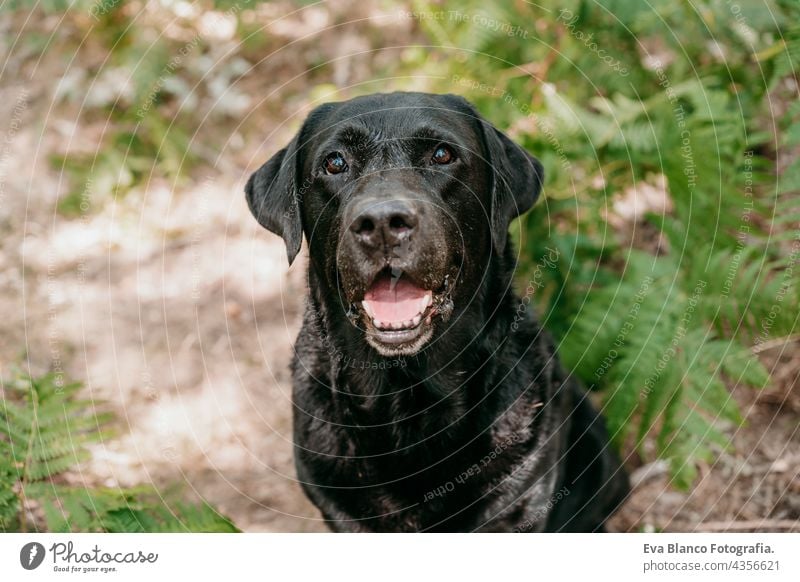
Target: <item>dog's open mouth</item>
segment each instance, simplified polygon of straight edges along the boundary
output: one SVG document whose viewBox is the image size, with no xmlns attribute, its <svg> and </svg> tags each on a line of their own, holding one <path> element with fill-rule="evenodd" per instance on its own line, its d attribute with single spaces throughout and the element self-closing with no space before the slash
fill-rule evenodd
<svg viewBox="0 0 800 582">
<path fill-rule="evenodd" d="M 394 274 L 388 269 L 381 272 L 366 292 L 360 306 L 367 322 L 367 338 L 373 346 L 385 355 L 407 354 L 416 352 L 430 337 L 432 318 L 438 314 L 448 312 L 453 308 L 445 289 L 438 292 L 423 288 L 409 278 L 400 274 Z"/>
</svg>

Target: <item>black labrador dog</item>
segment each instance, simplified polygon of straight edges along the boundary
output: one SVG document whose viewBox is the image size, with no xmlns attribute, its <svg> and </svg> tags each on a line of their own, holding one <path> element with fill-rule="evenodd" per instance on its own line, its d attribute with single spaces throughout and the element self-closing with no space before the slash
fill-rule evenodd
<svg viewBox="0 0 800 582">
<path fill-rule="evenodd" d="M 511 289 L 515 257 L 507 235 L 510 221 L 533 206 L 543 184 L 542 164 L 481 117 L 470 103 L 456 96 L 392 92 L 321 105 L 310 114 L 294 139 L 251 176 L 245 188 L 248 205 L 261 225 L 284 239 L 291 264 L 306 237 L 309 250 L 309 297 L 293 363 L 295 460 L 299 480 L 332 529 L 339 531 L 598 531 L 628 493 L 627 478 L 609 444 L 604 424 L 580 388 L 560 367 L 552 342 L 531 316 L 519 322 L 519 299 Z"/>
</svg>

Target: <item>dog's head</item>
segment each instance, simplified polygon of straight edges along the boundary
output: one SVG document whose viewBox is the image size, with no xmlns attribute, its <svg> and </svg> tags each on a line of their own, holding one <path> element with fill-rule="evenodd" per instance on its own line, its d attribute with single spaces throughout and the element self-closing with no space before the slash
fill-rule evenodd
<svg viewBox="0 0 800 582">
<path fill-rule="evenodd" d="M 407 93 L 370 95 L 342 103 L 324 104 L 311 113 L 294 139 L 251 176 L 246 186 L 247 203 L 260 224 L 285 240 L 290 264 L 300 250 L 303 234 L 309 243 L 310 265 L 352 323 L 363 331 L 369 344 L 384 356 L 410 355 L 419 351 L 453 313 L 464 309 L 472 300 L 493 256 L 504 255 L 510 221 L 533 206 L 544 178 L 541 163 L 482 118 L 468 102 L 459 96 Z"/>
</svg>

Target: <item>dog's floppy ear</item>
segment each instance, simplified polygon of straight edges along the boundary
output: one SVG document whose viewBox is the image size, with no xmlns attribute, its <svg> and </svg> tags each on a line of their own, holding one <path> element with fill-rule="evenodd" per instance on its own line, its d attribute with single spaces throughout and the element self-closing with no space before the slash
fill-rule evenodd
<svg viewBox="0 0 800 582">
<path fill-rule="evenodd" d="M 293 262 L 301 248 L 303 232 L 300 204 L 302 195 L 298 190 L 302 168 L 302 151 L 304 146 L 312 136 L 322 114 L 330 109 L 331 104 L 326 104 L 317 108 L 310 114 L 297 134 L 287 146 L 278 152 L 255 172 L 250 177 L 245 187 L 246 200 L 253 215 L 263 227 L 283 238 L 286 247 L 289 264 Z"/>
<path fill-rule="evenodd" d="M 451 96 L 456 98 L 462 106 L 466 106 L 480 129 L 480 133 L 484 143 L 486 160 L 492 172 L 491 179 L 492 196 L 491 211 L 491 225 L 493 244 L 497 253 L 502 253 L 506 245 L 508 230 L 511 221 L 531 208 L 538 197 L 542 187 L 544 176 L 542 164 L 538 160 L 483 118 L 467 100 L 459 96 Z"/>
<path fill-rule="evenodd" d="M 496 252 L 502 253 L 505 248 L 510 224 L 512 220 L 529 210 L 538 198 L 543 184 L 544 172 L 542 164 L 534 157 L 487 121 L 481 119 L 486 147 L 487 159 L 493 174 L 493 185 L 491 215 L 492 221 L 492 236 Z"/>
</svg>

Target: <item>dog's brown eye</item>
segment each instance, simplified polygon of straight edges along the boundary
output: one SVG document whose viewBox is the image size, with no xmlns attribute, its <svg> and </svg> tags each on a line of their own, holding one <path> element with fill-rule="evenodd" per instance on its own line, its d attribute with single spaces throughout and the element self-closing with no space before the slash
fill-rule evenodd
<svg viewBox="0 0 800 582">
<path fill-rule="evenodd" d="M 440 164 L 448 164 L 453 160 L 454 156 L 452 151 L 447 145 L 439 144 L 436 148 L 431 159 L 433 163 Z"/>
<path fill-rule="evenodd" d="M 348 166 L 346 161 L 340 152 L 334 152 L 325 158 L 324 166 L 325 172 L 330 175 L 338 174 L 347 170 Z"/>
</svg>

